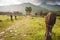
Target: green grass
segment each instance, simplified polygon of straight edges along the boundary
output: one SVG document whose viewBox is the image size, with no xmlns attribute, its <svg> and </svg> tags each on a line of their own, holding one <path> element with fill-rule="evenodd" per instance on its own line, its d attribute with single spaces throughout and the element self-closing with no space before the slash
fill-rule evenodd
<svg viewBox="0 0 60 40">
<path fill-rule="evenodd" d="M 45 23 L 45 18 L 39 17 L 27 17 L 29 18 L 25 17 L 26 19 L 25 18 L 24 20 L 24 16 L 18 16 L 17 18 L 19 19 L 16 21 L 20 20 L 21 21 L 21 19 L 25 21 L 22 22 L 24 23 L 20 23 L 20 25 L 13 27 L 11 28 L 13 29 L 7 30 L 8 31 L 4 33 L 0 38 L 3 38 L 5 40 L 44 40 L 45 28 L 46 28 Z M 57 18 L 56 23 L 54 26 L 52 32 L 53 30 L 53 34 L 52 39 L 55 40 L 60 40 L 60 20 L 58 19 Z M 5 25 L 6 27 L 10 25 L 10 24 L 14 22 L 8 21 L 5 19 L 3 18 L 5 17 L 1 17 L 0 19 L 2 20 L 6 20 L 2 22 L 0 22 L 0 26 L 4 28 Z M 8 18 L 10 17 L 6 16 L 7 19 L 10 19 Z M 27 21 L 26 22 L 26 20 L 27 20 Z M 0 28 L 0 30 L 1 30 L 1 29 Z M 23 19 L 22 19 L 22 18 L 23 18 Z"/>
<path fill-rule="evenodd" d="M 0 26 L 0 31 L 1 31 L 7 28 L 19 19 L 18 18 L 21 20 L 23 17 L 24 16 L 20 17 L 22 16 L 17 16 L 17 20 L 14 19 L 14 15 L 13 17 L 13 21 L 11 21 L 10 16 L 4 15 L 0 15 L 0 21 L 1 19 Z"/>
<path fill-rule="evenodd" d="M 0 16 L 0 21 L 1 19 L 0 26 L 0 31 L 7 27 L 12 23 L 9 19 L 9 16 L 3 15 L 5 16 L 1 15 Z"/>
</svg>

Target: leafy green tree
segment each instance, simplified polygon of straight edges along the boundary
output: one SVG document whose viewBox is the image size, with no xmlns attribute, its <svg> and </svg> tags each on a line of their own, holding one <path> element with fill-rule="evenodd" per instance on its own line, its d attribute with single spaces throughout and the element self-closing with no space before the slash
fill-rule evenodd
<svg viewBox="0 0 60 40">
<path fill-rule="evenodd" d="M 30 15 L 30 14 L 32 10 L 32 8 L 30 7 L 26 7 L 25 12 L 26 10 L 26 15 Z"/>
<path fill-rule="evenodd" d="M 35 13 L 35 17 L 36 16 L 39 14 Z"/>
<path fill-rule="evenodd" d="M 40 15 L 41 17 L 43 14 L 41 10 Z"/>
</svg>

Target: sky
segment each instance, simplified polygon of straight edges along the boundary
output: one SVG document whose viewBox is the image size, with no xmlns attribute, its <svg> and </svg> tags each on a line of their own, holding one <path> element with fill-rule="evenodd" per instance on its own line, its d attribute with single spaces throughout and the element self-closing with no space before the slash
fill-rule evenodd
<svg viewBox="0 0 60 40">
<path fill-rule="evenodd" d="M 31 3 L 35 5 L 39 5 L 44 2 L 49 5 L 60 5 L 60 0 L 0 0 L 0 6 L 12 5 L 20 4 L 25 3 Z"/>
</svg>

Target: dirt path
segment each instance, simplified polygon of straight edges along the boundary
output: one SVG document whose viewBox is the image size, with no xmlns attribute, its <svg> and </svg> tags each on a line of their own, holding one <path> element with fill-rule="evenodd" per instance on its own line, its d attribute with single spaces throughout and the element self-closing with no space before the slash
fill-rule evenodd
<svg viewBox="0 0 60 40">
<path fill-rule="evenodd" d="M 17 28 L 20 28 L 21 26 L 22 25 L 29 26 L 28 23 L 30 19 L 30 17 L 28 16 L 26 17 L 25 17 L 21 20 L 19 20 L 15 23 L 10 26 L 4 30 L 5 31 L 0 32 L 0 36 L 4 36 L 2 35 L 4 34 L 9 31 L 9 32 L 13 32 L 14 29 L 14 32 L 17 32 Z"/>
<path fill-rule="evenodd" d="M 27 25 L 28 25 L 28 23 L 30 19 L 30 17 L 28 16 L 26 17 L 25 17 L 21 20 L 18 21 L 12 25 L 8 28 L 7 27 L 6 31 L 12 29 L 12 28 L 16 28 L 18 26 L 19 28 L 19 26 L 24 24 Z"/>
</svg>

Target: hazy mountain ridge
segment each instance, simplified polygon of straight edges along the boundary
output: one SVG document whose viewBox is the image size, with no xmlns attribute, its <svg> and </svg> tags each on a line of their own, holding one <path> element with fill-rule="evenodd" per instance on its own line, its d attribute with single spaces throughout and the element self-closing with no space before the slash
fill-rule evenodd
<svg viewBox="0 0 60 40">
<path fill-rule="evenodd" d="M 10 11 L 8 12 L 12 11 L 10 12 L 14 11 L 18 11 L 24 13 L 25 13 L 25 8 L 30 6 L 31 8 L 32 6 L 32 11 L 33 13 L 42 11 L 46 12 L 45 11 L 51 10 L 55 11 L 59 9 L 60 7 L 57 5 L 54 6 L 50 5 L 40 4 L 42 5 L 37 6 L 30 3 L 24 3 L 22 4 L 15 5 L 5 6 L 0 6 L 0 11 Z"/>
<path fill-rule="evenodd" d="M 24 3 L 22 4 L 15 5 L 5 6 L 0 6 L 0 11 L 18 11 L 24 13 L 25 13 L 25 7 L 30 7 L 28 6 L 32 7 L 32 12 L 36 13 L 34 12 L 40 12 L 42 9 L 42 11 L 46 11 L 48 10 L 39 6 L 34 5 L 30 3 Z"/>
<path fill-rule="evenodd" d="M 40 4 L 42 5 L 38 5 L 49 10 L 55 11 L 59 11 L 60 9 L 60 5 L 49 5 L 45 3 Z"/>
</svg>

